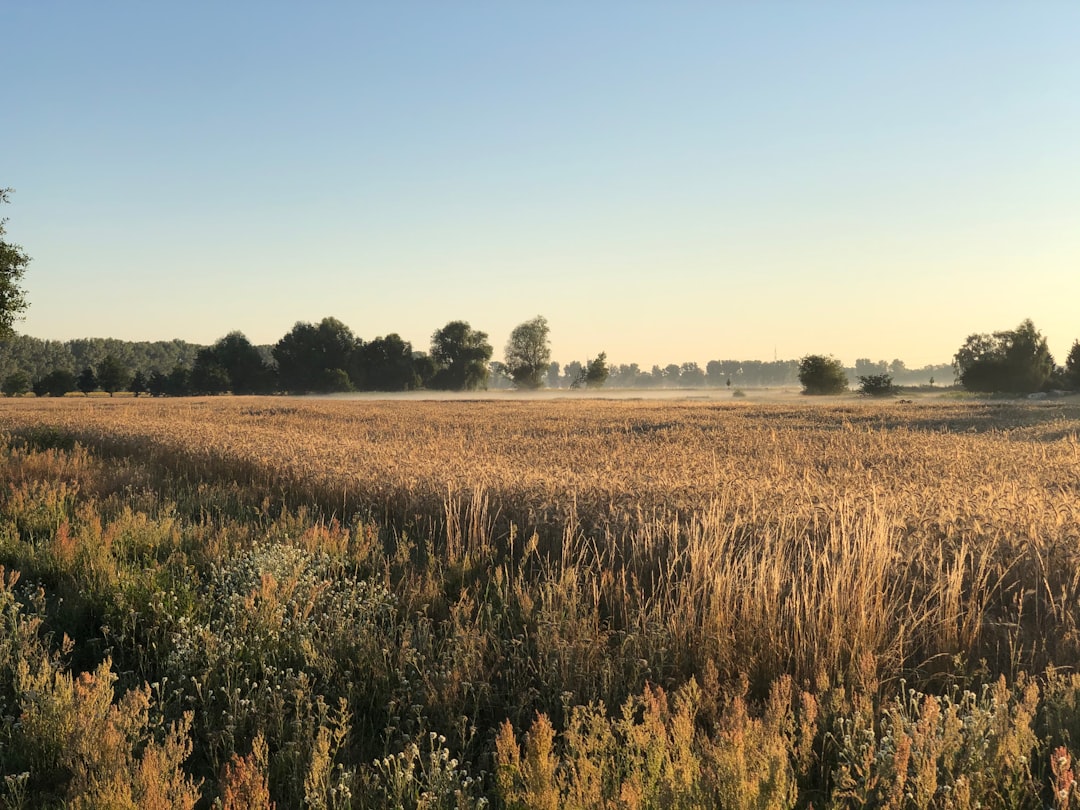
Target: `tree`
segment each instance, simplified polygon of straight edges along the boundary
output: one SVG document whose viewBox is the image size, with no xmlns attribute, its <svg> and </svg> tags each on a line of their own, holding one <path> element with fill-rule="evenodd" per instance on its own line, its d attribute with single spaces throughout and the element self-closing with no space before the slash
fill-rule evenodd
<svg viewBox="0 0 1080 810">
<path fill-rule="evenodd" d="M 363 369 L 363 389 L 377 391 L 403 391 L 415 389 L 419 386 L 420 380 L 414 362 L 414 355 L 411 344 L 394 332 L 384 337 L 379 337 L 357 349 Z"/>
<path fill-rule="evenodd" d="M 505 363 L 515 384 L 518 388 L 536 389 L 541 387 L 550 364 L 549 326 L 544 316 L 538 316 L 515 327 L 511 334 L 505 349 Z"/>
<path fill-rule="evenodd" d="M 147 384 L 147 391 L 153 397 L 160 397 L 168 394 L 169 382 L 168 376 L 159 370 L 154 370 L 150 375 Z"/>
<path fill-rule="evenodd" d="M 1051 381 L 1055 366 L 1046 341 L 1030 319 L 1026 319 L 1016 329 L 986 334 L 971 334 L 954 356 L 953 366 L 958 380 L 968 391 L 1029 393 L 1041 390 Z"/>
<path fill-rule="evenodd" d="M 842 363 L 836 357 L 819 355 L 806 355 L 799 362 L 798 378 L 803 387 L 803 393 L 811 395 L 822 395 L 844 393 L 848 388 L 848 380 Z"/>
<path fill-rule="evenodd" d="M 125 390 L 131 379 L 131 373 L 127 366 L 110 353 L 101 362 L 97 371 L 98 386 L 112 397 L 116 391 Z"/>
<path fill-rule="evenodd" d="M 88 394 L 98 389 L 98 385 L 97 376 L 91 366 L 87 366 L 82 370 L 77 379 L 77 387 L 83 394 Z"/>
<path fill-rule="evenodd" d="M 8 396 L 21 396 L 29 392 L 32 387 L 30 378 L 24 371 L 16 371 L 5 378 L 0 386 L 2 393 Z"/>
<path fill-rule="evenodd" d="M 437 369 L 431 381 L 431 388 L 446 390 L 474 390 L 486 386 L 489 374 L 488 364 L 493 352 L 486 333 L 474 329 L 466 321 L 452 321 L 432 334 L 430 356 Z"/>
<path fill-rule="evenodd" d="M 684 387 L 697 387 L 704 386 L 706 381 L 706 374 L 696 362 L 685 362 L 680 368 L 679 382 Z"/>
<path fill-rule="evenodd" d="M 166 378 L 166 383 L 165 394 L 169 396 L 187 396 L 191 394 L 190 384 L 191 378 L 191 369 L 182 364 L 176 364 Z"/>
<path fill-rule="evenodd" d="M 584 378 L 585 368 L 580 361 L 573 361 L 563 367 L 563 379 L 568 383 L 570 387 L 578 387 Z"/>
<path fill-rule="evenodd" d="M 333 372 L 342 371 L 350 381 L 350 387 L 361 384 L 362 380 L 356 379 L 356 352 L 361 343 L 344 323 L 332 317 L 326 317 L 317 325 L 298 321 L 291 331 L 278 341 L 272 349 L 273 356 L 277 363 L 281 385 L 287 390 L 296 393 L 337 391 L 341 385 L 341 376 Z"/>
<path fill-rule="evenodd" d="M 6 218 L 0 218 L 0 339 L 12 336 L 14 323 L 28 307 L 24 290 L 19 286 L 31 259 L 21 247 L 4 239 Z M 9 188 L 0 189 L 0 203 L 10 203 L 9 195 L 14 191 Z"/>
<path fill-rule="evenodd" d="M 1080 340 L 1075 340 L 1067 357 L 1065 367 L 1066 383 L 1073 389 L 1080 389 Z"/>
<path fill-rule="evenodd" d="M 609 376 L 609 370 L 606 361 L 606 352 L 601 352 L 596 358 L 587 361 L 586 366 L 584 380 L 586 387 L 591 388 L 595 388 L 602 387 L 606 382 Z"/>
<path fill-rule="evenodd" d="M 133 376 L 130 385 L 130 389 L 136 397 L 148 391 L 148 381 L 146 376 L 143 371 L 139 370 Z"/>
<path fill-rule="evenodd" d="M 230 389 L 230 376 L 228 370 L 219 361 L 213 348 L 209 347 L 199 351 L 191 370 L 189 380 L 189 387 L 192 394 L 199 395 L 217 395 L 227 393 Z"/>
<path fill-rule="evenodd" d="M 201 351 L 196 359 L 193 374 L 197 373 L 200 361 L 205 365 L 212 362 L 225 372 L 226 382 L 224 389 L 207 393 L 219 393 L 228 390 L 236 394 L 262 394 L 271 393 L 274 388 L 274 372 L 271 366 L 265 362 L 261 354 L 240 331 L 234 331 L 221 338 L 212 346 Z"/>
<path fill-rule="evenodd" d="M 556 388 L 560 387 L 560 364 L 556 361 L 552 361 L 549 365 L 546 377 L 546 383 L 548 388 Z"/>
<path fill-rule="evenodd" d="M 77 388 L 77 380 L 73 373 L 65 369 L 55 369 L 47 374 L 35 383 L 33 389 L 37 396 L 61 397 Z"/>
</svg>

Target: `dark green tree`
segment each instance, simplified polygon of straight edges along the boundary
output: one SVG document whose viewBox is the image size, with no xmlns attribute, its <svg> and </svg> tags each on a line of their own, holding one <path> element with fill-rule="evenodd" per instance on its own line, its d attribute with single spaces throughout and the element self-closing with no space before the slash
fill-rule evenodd
<svg viewBox="0 0 1080 810">
<path fill-rule="evenodd" d="M 606 362 L 606 353 L 602 352 L 595 358 L 586 362 L 584 381 L 587 388 L 596 388 L 601 387 L 607 382 L 609 375 L 609 369 Z"/>
<path fill-rule="evenodd" d="M 280 383 L 284 389 L 294 393 L 317 392 L 328 392 L 340 388 L 340 376 L 332 372 L 341 370 L 350 381 L 350 387 L 363 383 L 356 378 L 359 365 L 356 361 L 356 351 L 362 344 L 345 324 L 333 317 L 326 317 L 317 325 L 300 322 L 273 347 L 272 354 L 277 363 Z"/>
<path fill-rule="evenodd" d="M 146 374 L 140 370 L 134 373 L 130 385 L 130 391 L 137 397 L 148 391 L 148 380 Z"/>
<path fill-rule="evenodd" d="M 430 387 L 442 390 L 475 390 L 486 386 L 489 374 L 488 364 L 493 352 L 486 333 L 474 329 L 466 321 L 452 321 L 432 334 L 430 356 L 437 369 L 431 380 Z"/>
<path fill-rule="evenodd" d="M 418 387 L 423 388 L 431 387 L 431 382 L 437 371 L 436 364 L 429 354 L 421 351 L 415 351 L 413 355 L 413 366 L 418 382 Z"/>
<path fill-rule="evenodd" d="M 166 395 L 168 388 L 168 376 L 159 370 L 154 370 L 149 376 L 147 383 L 147 390 L 151 397 L 160 397 Z"/>
<path fill-rule="evenodd" d="M 222 393 L 227 390 L 240 395 L 272 393 L 275 386 L 275 371 L 263 358 L 260 352 L 246 337 L 242 332 L 234 331 L 221 338 L 212 346 L 200 351 L 193 366 L 193 374 L 203 374 L 199 369 L 200 363 L 205 369 L 214 364 L 225 372 L 226 382 L 225 388 L 220 391 L 209 391 L 205 393 Z M 216 372 L 200 381 L 208 383 L 218 376 Z M 218 384 L 214 382 L 213 387 L 217 388 Z"/>
<path fill-rule="evenodd" d="M 6 377 L 0 387 L 3 393 L 8 396 L 21 396 L 31 391 L 32 385 L 30 378 L 24 371 L 16 371 Z"/>
<path fill-rule="evenodd" d="M 955 354 L 953 364 L 957 379 L 968 391 L 989 392 L 1030 393 L 1042 390 L 1051 381 L 1055 365 L 1046 341 L 1030 319 L 1026 319 L 1016 329 L 986 334 L 971 334 Z"/>
<path fill-rule="evenodd" d="M 9 242 L 4 238 L 6 234 L 5 224 L 8 219 L 0 217 L 0 339 L 12 335 L 14 323 L 28 307 L 25 294 L 20 284 L 31 259 L 20 246 Z M 0 189 L 0 203 L 10 203 L 11 188 Z"/>
<path fill-rule="evenodd" d="M 548 324 L 544 316 L 538 316 L 515 327 L 510 336 L 505 349 L 505 363 L 516 386 L 525 389 L 536 389 L 542 386 L 549 367 L 551 356 Z"/>
<path fill-rule="evenodd" d="M 190 387 L 191 369 L 185 365 L 181 364 L 176 364 L 167 376 L 166 380 L 165 395 L 177 397 L 190 395 L 191 391 Z"/>
<path fill-rule="evenodd" d="M 191 369 L 188 385 L 192 394 L 197 395 L 218 395 L 226 393 L 230 390 L 230 376 L 228 370 L 219 361 L 213 347 L 208 347 L 199 352 Z"/>
<path fill-rule="evenodd" d="M 1075 340 L 1066 358 L 1065 371 L 1065 382 L 1072 390 L 1080 390 L 1080 340 Z"/>
<path fill-rule="evenodd" d="M 848 380 L 842 363 L 836 357 L 819 355 L 806 355 L 799 362 L 798 378 L 803 387 L 803 393 L 813 395 L 824 395 L 842 393 L 848 390 Z"/>
<path fill-rule="evenodd" d="M 77 379 L 73 373 L 65 369 L 55 369 L 44 376 L 34 384 L 34 391 L 37 396 L 61 397 L 77 388 Z"/>
<path fill-rule="evenodd" d="M 132 375 L 130 369 L 118 359 L 109 353 L 101 362 L 97 370 L 98 386 L 112 396 L 118 391 L 126 390 L 131 380 Z"/>
<path fill-rule="evenodd" d="M 363 389 L 377 391 L 401 391 L 412 390 L 419 387 L 420 381 L 414 362 L 414 354 L 411 344 L 395 333 L 382 337 L 378 337 L 358 348 L 358 355 L 363 366 Z"/>
<path fill-rule="evenodd" d="M 86 395 L 98 389 L 98 383 L 97 376 L 92 367 L 86 366 L 80 373 L 77 379 L 77 388 Z"/>
</svg>

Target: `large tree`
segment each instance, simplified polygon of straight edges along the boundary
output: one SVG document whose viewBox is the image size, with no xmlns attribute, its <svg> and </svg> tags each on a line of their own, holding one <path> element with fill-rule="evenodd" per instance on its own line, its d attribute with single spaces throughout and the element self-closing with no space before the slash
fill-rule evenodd
<svg viewBox="0 0 1080 810">
<path fill-rule="evenodd" d="M 488 364 L 493 352 L 486 333 L 474 329 L 466 321 L 451 321 L 432 335 L 430 356 L 436 368 L 430 383 L 431 388 L 446 390 L 474 390 L 486 386 L 489 374 Z"/>
<path fill-rule="evenodd" d="M 798 378 L 803 387 L 803 394 L 822 395 L 843 393 L 848 390 L 848 380 L 842 362 L 833 356 L 813 355 L 806 355 L 799 362 Z"/>
<path fill-rule="evenodd" d="M 132 376 L 130 369 L 121 361 L 110 353 L 100 363 L 97 370 L 97 378 L 98 386 L 112 396 L 118 391 L 126 390 Z"/>
<path fill-rule="evenodd" d="M 210 381 L 219 376 L 216 372 L 209 372 L 213 365 L 224 371 L 226 379 L 225 390 L 230 390 L 235 394 L 262 394 L 271 393 L 274 388 L 274 369 L 265 362 L 258 349 L 252 345 L 242 332 L 234 331 L 221 338 L 212 346 L 200 351 L 196 359 L 192 374 L 201 379 L 204 372 L 199 370 L 204 367 L 210 375 L 206 379 Z M 222 393 L 215 390 L 206 393 Z M 212 387 L 218 387 L 216 381 Z"/>
<path fill-rule="evenodd" d="M 18 319 L 28 306 L 24 291 L 19 284 L 31 259 L 20 246 L 9 242 L 4 238 L 6 233 L 5 226 L 7 218 L 0 218 L 0 339 L 12 335 L 14 322 Z M 9 188 L 0 189 L 0 203 L 10 203 L 9 195 L 14 191 Z"/>
<path fill-rule="evenodd" d="M 345 324 L 333 317 L 326 317 L 317 325 L 300 322 L 273 347 L 272 354 L 277 363 L 281 385 L 287 390 L 295 393 L 314 392 L 329 392 L 346 390 L 360 381 L 355 380 L 356 352 L 362 344 Z"/>
<path fill-rule="evenodd" d="M 535 389 L 542 387 L 551 359 L 551 353 L 549 339 L 549 328 L 546 318 L 538 316 L 519 325 L 512 331 L 505 350 L 505 363 L 516 386 L 520 388 Z"/>
<path fill-rule="evenodd" d="M 1015 329 L 986 334 L 971 334 L 955 355 L 953 363 L 957 379 L 968 391 L 1028 393 L 1039 391 L 1048 384 L 1054 372 L 1055 365 L 1046 340 L 1028 318 Z"/>
<path fill-rule="evenodd" d="M 361 387 L 365 390 L 384 391 L 401 391 L 416 389 L 420 383 L 420 377 L 417 370 L 411 343 L 404 340 L 395 332 L 383 337 L 378 337 L 359 348 L 358 353 L 363 370 L 363 382 Z"/>
</svg>

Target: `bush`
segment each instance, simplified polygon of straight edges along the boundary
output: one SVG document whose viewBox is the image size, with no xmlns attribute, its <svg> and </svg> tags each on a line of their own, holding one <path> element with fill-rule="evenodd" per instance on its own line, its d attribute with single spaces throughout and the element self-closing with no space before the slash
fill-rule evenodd
<svg viewBox="0 0 1080 810">
<path fill-rule="evenodd" d="M 860 393 L 865 395 L 879 397 L 894 395 L 899 391 L 898 387 L 894 386 L 892 380 L 892 376 L 888 374 L 878 374 L 878 375 L 859 376 L 859 389 Z"/>
<path fill-rule="evenodd" d="M 818 395 L 837 394 L 846 392 L 848 388 L 848 380 L 842 363 L 836 357 L 819 355 L 809 355 L 802 358 L 799 362 L 798 378 L 803 387 L 803 394 Z"/>
</svg>

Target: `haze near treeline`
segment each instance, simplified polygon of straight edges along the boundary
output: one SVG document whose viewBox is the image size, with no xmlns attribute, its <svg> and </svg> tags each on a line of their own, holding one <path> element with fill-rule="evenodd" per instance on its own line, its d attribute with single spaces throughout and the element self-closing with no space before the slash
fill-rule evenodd
<svg viewBox="0 0 1080 810">
<path fill-rule="evenodd" d="M 1074 304 L 1080 292 L 1080 107 L 1078 99 L 1080 7 L 1074 5 L 728 4 L 446 5 L 407 3 L 364 6 L 188 3 L 181 7 L 45 2 L 4 9 L 1 62 L 7 98 L 0 184 L 14 187 L 8 232 L 34 259 L 25 281 L 31 307 L 19 332 L 50 340 L 96 336 L 208 344 L 237 329 L 257 344 L 273 344 L 295 324 L 334 314 L 367 338 L 395 332 L 418 348 L 451 319 L 468 320 L 501 347 L 515 325 L 541 311 L 551 323 L 552 355 L 566 362 L 605 351 L 613 363 L 670 364 L 729 357 L 768 360 L 825 351 L 843 358 L 903 359 L 911 367 L 947 362 L 968 334 L 1011 327 L 1030 316 L 1060 362 L 1078 332 Z"/>
</svg>

